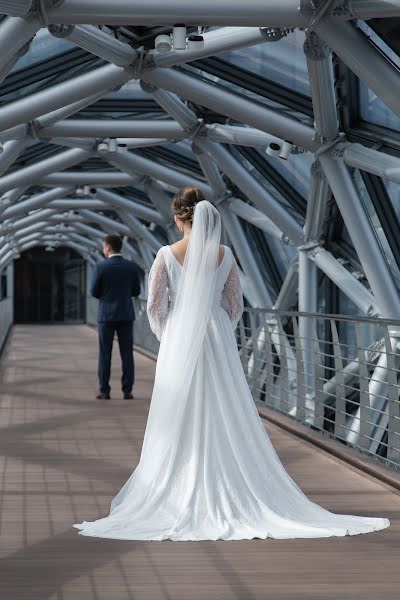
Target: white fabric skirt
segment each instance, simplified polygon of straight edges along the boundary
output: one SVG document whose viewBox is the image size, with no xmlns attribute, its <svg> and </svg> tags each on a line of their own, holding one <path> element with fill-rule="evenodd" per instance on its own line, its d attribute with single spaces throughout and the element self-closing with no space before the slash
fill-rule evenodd
<svg viewBox="0 0 400 600">
<path fill-rule="evenodd" d="M 138 465 L 111 504 L 110 514 L 106 517 L 73 525 L 81 535 L 128 540 L 234 540 L 258 538 L 313 538 L 354 535 L 381 530 L 391 525 L 388 518 L 335 514 L 311 501 L 288 474 L 273 447 L 255 406 L 241 363 L 235 337 L 228 316 L 220 306 L 212 314 L 195 368 L 184 409 L 174 432 L 158 418 L 156 408 L 162 400 L 163 388 L 157 385 L 158 370 L 162 369 L 162 352 L 168 352 L 168 339 L 172 334 L 167 323 L 161 342 L 155 382 L 145 435 L 146 444 Z M 179 377 L 179 364 L 175 373 L 168 374 L 172 378 Z"/>
</svg>

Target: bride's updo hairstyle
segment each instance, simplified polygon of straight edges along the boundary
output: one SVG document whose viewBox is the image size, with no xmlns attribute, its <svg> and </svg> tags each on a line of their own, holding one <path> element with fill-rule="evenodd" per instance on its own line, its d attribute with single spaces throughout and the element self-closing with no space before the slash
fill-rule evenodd
<svg viewBox="0 0 400 600">
<path fill-rule="evenodd" d="M 180 219 L 183 221 L 188 221 L 192 223 L 195 204 L 196 205 L 199 201 L 204 200 L 204 196 L 202 192 L 199 188 L 189 186 L 185 186 L 178 191 L 174 196 L 171 205 L 173 213 Z"/>
</svg>

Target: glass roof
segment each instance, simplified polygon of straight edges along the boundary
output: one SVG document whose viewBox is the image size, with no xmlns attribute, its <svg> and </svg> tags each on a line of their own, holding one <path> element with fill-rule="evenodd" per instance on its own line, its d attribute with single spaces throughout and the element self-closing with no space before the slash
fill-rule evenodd
<svg viewBox="0 0 400 600">
<path fill-rule="evenodd" d="M 355 178 L 360 195 L 365 209 L 368 215 L 376 237 L 382 250 L 383 255 L 385 258 L 396 281 L 398 286 L 400 287 L 400 273 L 399 266 L 394 258 L 393 253 L 381 223 L 377 214 L 373 203 L 360 174 L 356 172 L 355 174 Z"/>
<path fill-rule="evenodd" d="M 382 179 L 383 182 L 392 202 L 392 204 L 399 220 L 400 220 L 400 185 L 393 181 L 386 179 Z"/>
<path fill-rule="evenodd" d="M 303 51 L 305 31 L 297 29 L 280 40 L 222 53 L 179 66 L 178 70 L 210 82 L 219 87 L 292 117 L 310 126 L 314 126 L 314 119 L 306 58 Z M 53 37 L 44 27 L 33 39 L 29 51 L 20 59 L 0 86 L 0 104 L 5 104 L 106 64 L 104 60 L 72 44 L 65 39 Z M 315 156 L 309 153 L 293 154 L 286 160 L 266 155 L 265 149 L 223 145 L 300 225 L 304 225 L 310 184 L 310 168 Z M 139 81 L 132 79 L 118 89 L 114 89 L 95 102 L 69 117 L 75 119 L 171 119 L 149 93 L 144 92 Z M 129 150 L 157 164 L 161 164 L 179 173 L 206 181 L 191 147 L 191 137 L 185 140 Z M 378 126 L 369 134 L 368 143 L 381 143 L 379 128 L 385 127 L 400 132 L 400 119 L 362 83 L 358 81 L 359 105 L 355 120 L 359 125 L 363 121 Z M 246 224 L 246 234 L 252 237 L 253 246 L 264 244 L 266 249 L 262 259 L 265 272 L 273 262 L 271 273 L 265 274 L 268 285 L 276 286 L 278 276 L 283 279 L 297 250 Z M 12 173 L 17 169 L 45 159 L 67 149 L 48 140 L 34 140 L 4 173 Z M 368 200 L 368 192 L 360 178 L 358 185 L 381 246 L 399 282 L 398 268 L 372 202 Z M 132 27 L 120 27 L 119 37 L 134 46 L 144 46 L 146 51 L 154 48 L 154 38 L 161 28 Z M 357 24 L 394 66 L 400 70 L 400 58 L 367 23 L 358 20 Z M 233 119 L 184 99 L 190 109 L 207 123 L 237 123 Z M 116 171 L 115 167 L 96 155 L 66 171 Z M 338 227 L 332 247 L 356 254 L 345 227 Z M 136 187 L 116 189 L 117 193 L 151 205 L 151 201 L 146 195 L 141 182 Z M 397 214 L 400 219 L 400 187 L 395 183 L 383 181 Z M 229 191 L 246 202 L 254 203 L 220 170 Z M 39 183 L 34 183 L 25 196 L 43 191 Z M 173 193 L 174 188 L 163 183 L 163 187 Z M 334 55 L 334 68 L 341 61 Z M 342 219 L 337 211 L 334 216 L 338 222 Z M 344 93 L 338 103 L 347 101 Z"/>
<path fill-rule="evenodd" d="M 360 116 L 363 120 L 395 130 L 400 132 L 400 118 L 392 112 L 376 94 L 372 90 L 367 87 L 365 83 L 359 80 L 359 88 Z M 387 59 L 394 66 L 399 70 L 399 78 L 400 76 L 400 57 L 370 28 L 366 22 L 358 21 L 358 26 L 369 38 L 374 45 Z"/>
<path fill-rule="evenodd" d="M 291 154 L 287 160 L 277 159 L 266 154 L 265 155 L 266 160 L 279 172 L 281 176 L 293 186 L 305 199 L 307 198 L 310 182 L 310 168 L 315 156 L 307 152 L 306 154 Z"/>
<path fill-rule="evenodd" d="M 11 71 L 14 72 L 45 60 L 64 52 L 66 50 L 75 48 L 76 46 L 64 38 L 57 38 L 51 34 L 47 29 L 43 28 L 38 31 L 31 43 L 29 51 L 25 55 L 20 58 Z"/>
<path fill-rule="evenodd" d="M 305 35 L 304 31 L 297 29 L 281 40 L 238 49 L 233 52 L 227 52 L 217 55 L 221 58 L 245 68 L 263 77 L 271 80 L 293 90 L 310 96 L 311 93 L 308 75 L 306 59 L 303 50 L 303 44 L 305 40 Z"/>
</svg>

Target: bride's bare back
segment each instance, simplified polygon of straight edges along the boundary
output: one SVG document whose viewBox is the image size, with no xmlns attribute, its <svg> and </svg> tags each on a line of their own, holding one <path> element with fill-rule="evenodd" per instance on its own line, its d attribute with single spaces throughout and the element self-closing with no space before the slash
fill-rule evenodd
<svg viewBox="0 0 400 600">
<path fill-rule="evenodd" d="M 176 242 L 170 246 L 172 252 L 179 263 L 183 265 L 186 252 L 189 238 L 184 238 Z M 221 244 L 219 247 L 219 256 L 218 265 L 220 264 L 224 256 L 224 248 Z"/>
</svg>

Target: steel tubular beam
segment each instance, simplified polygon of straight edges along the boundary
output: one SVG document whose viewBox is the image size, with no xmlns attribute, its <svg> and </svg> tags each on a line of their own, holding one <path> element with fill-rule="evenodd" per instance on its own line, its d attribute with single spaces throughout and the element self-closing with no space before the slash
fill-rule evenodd
<svg viewBox="0 0 400 600">
<path fill-rule="evenodd" d="M 229 201 L 229 209 L 234 213 L 270 235 L 281 242 L 288 243 L 289 239 L 283 233 L 274 223 L 273 221 L 262 212 L 238 198 L 231 198 Z"/>
<path fill-rule="evenodd" d="M 153 234 L 135 217 L 126 210 L 119 210 L 118 213 L 120 217 L 129 228 L 133 235 L 129 236 L 132 237 L 137 241 L 144 245 L 149 250 L 156 254 L 160 248 L 161 244 Z"/>
<path fill-rule="evenodd" d="M 34 36 L 41 27 L 42 25 L 40 18 L 36 17 L 33 15 L 25 19 L 17 17 L 6 17 L 0 24 L 0 52 L 2 64 L 8 63 Z"/>
<path fill-rule="evenodd" d="M 83 208 L 93 210 L 106 210 L 112 208 L 108 203 L 98 200 L 90 198 L 66 198 L 50 201 L 45 205 L 53 209 L 65 211 L 68 210 L 78 210 Z"/>
<path fill-rule="evenodd" d="M 183 3 L 179 0 L 174 0 L 168 4 L 153 0 L 138 0 L 133 4 L 128 0 L 116 0 L 112 3 L 102 0 L 98 0 L 94 6 L 92 0 L 66 0 L 59 6 L 54 6 L 46 11 L 50 23 L 82 24 L 86 23 L 116 25 L 125 24 L 154 26 L 155 20 L 158 25 L 187 22 L 203 25 L 268 26 L 301 27 L 307 25 L 307 19 L 299 10 L 299 0 L 282 0 L 278 3 L 274 0 L 250 0 L 245 4 L 239 0 L 232 0 L 229 7 L 229 16 L 223 3 L 217 3 L 213 0 L 205 0 L 199 4 Z"/>
<path fill-rule="evenodd" d="M 323 138 L 331 138 L 336 136 L 338 131 L 338 122 L 334 84 L 333 70 L 330 50 L 314 31 L 307 35 L 303 48 L 307 59 L 308 72 L 310 83 L 316 132 Z"/>
<path fill-rule="evenodd" d="M 80 186 L 84 185 L 108 187 L 134 186 L 141 182 L 144 177 L 122 172 L 92 171 L 85 172 L 77 171 L 69 171 L 67 172 L 57 172 L 41 177 L 38 181 L 41 185 L 48 186 L 58 185 L 65 186 L 77 185 Z"/>
<path fill-rule="evenodd" d="M 390 155 L 384 152 L 380 152 L 371 148 L 365 147 L 357 143 L 339 143 L 335 149 L 335 153 L 339 154 L 347 165 L 353 167 L 364 170 L 368 172 L 393 181 L 400 184 L 400 158 Z"/>
<path fill-rule="evenodd" d="M 0 221 L 4 221 L 5 219 L 14 218 L 20 215 L 27 214 L 28 212 L 45 206 L 52 201 L 64 197 L 71 192 L 72 188 L 64 187 L 58 187 L 60 188 L 55 188 L 34 196 L 26 200 L 11 205 L 4 209 L 0 216 Z"/>
<path fill-rule="evenodd" d="M 9 234 L 15 234 L 20 231 L 36 223 L 47 223 L 47 221 L 51 216 L 55 215 L 57 211 L 52 209 L 43 209 L 34 212 L 25 217 L 21 218 L 22 219 L 8 221 L 0 225 L 0 233 Z"/>
<path fill-rule="evenodd" d="M 92 153 L 81 149 L 71 149 L 28 166 L 20 169 L 10 174 L 0 178 L 0 194 L 21 185 L 31 185 L 39 181 L 41 177 L 45 176 L 53 172 L 54 170 L 59 168 L 63 169 L 81 162 L 93 154 Z"/>
<path fill-rule="evenodd" d="M 352 18 L 357 17 L 366 20 L 374 18 L 381 18 L 400 17 L 400 0 L 351 0 L 349 4 L 349 11 L 352 15 Z"/>
<path fill-rule="evenodd" d="M 106 94 L 110 90 L 101 90 L 101 91 L 77 101 L 45 114 L 38 118 L 33 120 L 32 124 L 38 137 L 39 137 L 41 129 L 42 129 L 66 118 L 95 102 Z M 4 142 L 17 139 L 24 137 L 30 133 L 30 125 L 24 123 L 0 132 L 0 141 Z"/>
<path fill-rule="evenodd" d="M 73 102 L 43 115 L 34 121 L 37 129 L 44 128 L 69 117 L 70 116 L 80 111 L 90 105 L 94 103 L 108 93 L 109 90 L 101 90 L 75 102 Z"/>
<path fill-rule="evenodd" d="M 90 119 L 69 119 L 64 121 L 59 121 L 51 125 L 44 127 L 39 130 L 39 134 L 41 138 L 62 137 L 93 137 L 97 138 L 108 137 L 130 137 L 180 139 L 184 137 L 185 133 L 180 125 L 174 121 L 170 120 L 127 120 L 119 121 L 115 119 L 94 120 Z"/>
<path fill-rule="evenodd" d="M 54 242 L 60 245 L 64 245 L 65 242 L 74 240 L 79 243 L 82 248 L 84 247 L 89 252 L 96 250 L 95 245 L 91 242 L 82 236 L 77 235 L 70 231 L 66 230 L 59 230 L 47 228 L 20 239 L 19 238 L 18 245 L 23 245 L 34 240 L 41 240 L 44 244 L 48 242 Z"/>
<path fill-rule="evenodd" d="M 195 144 L 193 148 L 196 154 L 198 162 L 202 169 L 214 192 L 214 199 L 221 214 L 223 224 L 234 247 L 244 273 L 249 284 L 244 292 L 253 305 L 264 306 L 272 306 L 272 301 L 268 289 L 260 272 L 259 267 L 252 252 L 237 215 L 230 210 L 228 205 L 227 190 L 220 174 L 213 160 Z"/>
<path fill-rule="evenodd" d="M 177 95 L 167 91 L 148 84 L 142 84 L 142 88 L 150 93 L 156 101 L 165 111 L 168 114 L 176 121 L 183 130 L 187 130 L 189 131 L 195 128 L 198 124 L 198 120 L 196 116 L 182 101 Z"/>
<path fill-rule="evenodd" d="M 117 145 L 124 145 L 129 148 L 137 148 L 155 146 L 171 143 L 171 140 L 166 138 L 126 138 L 120 137 L 122 138 L 116 138 Z M 177 141 L 175 138 L 173 142 Z"/>
<path fill-rule="evenodd" d="M 267 35 L 261 28 L 251 27 L 244 27 L 240 28 L 227 27 L 219 28 L 216 32 L 214 31 L 203 33 L 204 47 L 200 49 L 190 49 L 178 51 L 172 51 L 165 54 L 154 51 L 149 53 L 150 64 L 164 68 L 211 56 L 222 52 L 229 51 L 243 47 L 248 47 L 268 41 Z"/>
<path fill-rule="evenodd" d="M 75 222 L 73 225 L 75 229 L 79 232 L 83 233 L 88 236 L 97 238 L 99 240 L 103 240 L 105 236 L 104 237 L 104 232 L 101 230 L 81 222 Z M 55 219 L 51 219 L 54 221 L 55 223 Z"/>
<path fill-rule="evenodd" d="M 213 141 L 222 143 L 255 147 L 266 148 L 271 142 L 282 143 L 282 138 L 271 135 L 252 127 L 245 127 L 230 125 L 224 125 L 217 123 L 206 125 L 206 132 L 207 138 Z"/>
<path fill-rule="evenodd" d="M 86 209 L 81 209 L 80 214 L 86 221 L 91 222 L 97 223 L 104 227 L 109 229 L 111 228 L 112 232 L 117 232 L 128 236 L 132 233 L 130 228 L 126 225 L 113 220 L 109 218 L 94 212 Z"/>
<path fill-rule="evenodd" d="M 116 86 L 124 83 L 133 77 L 131 69 L 122 69 L 114 65 L 110 64 L 70 79 L 43 90 L 2 106 L 0 117 L 0 130 L 5 130 L 50 112 L 87 97 L 101 91 L 106 91 Z"/>
<path fill-rule="evenodd" d="M 177 188 L 189 185 L 198 186 L 206 196 L 211 196 L 211 191 L 209 186 L 202 181 L 193 176 L 184 174 L 165 166 L 152 161 L 132 152 L 119 151 L 102 155 L 105 159 L 118 168 L 125 170 L 128 173 L 139 174 L 145 176 L 149 176 L 167 183 Z"/>
<path fill-rule="evenodd" d="M 324 272 L 335 284 L 366 316 L 378 318 L 383 316 L 375 298 L 363 284 L 350 273 L 346 269 L 329 251 L 321 247 L 316 247 L 309 252 L 308 256 L 313 260 L 320 270 Z"/>
<path fill-rule="evenodd" d="M 32 233 L 40 231 L 46 228 L 49 224 L 47 220 L 31 219 L 30 224 L 21 228 L 17 227 L 16 229 L 12 231 L 14 239 L 18 239 L 23 238 L 27 236 Z M 42 219 L 46 217 L 51 215 L 42 215 Z"/>
<path fill-rule="evenodd" d="M 317 271 L 316 264 L 310 260 L 306 252 L 299 250 L 299 257 L 298 282 L 298 310 L 301 312 L 317 312 Z M 300 345 L 303 359 L 305 394 L 313 395 L 314 389 L 315 373 L 313 357 L 314 347 L 313 331 L 314 323 L 310 318 L 304 317 L 299 317 L 299 325 Z"/>
<path fill-rule="evenodd" d="M 400 81 L 398 69 L 370 44 L 365 36 L 348 23 L 334 25 L 321 21 L 316 27 L 317 33 L 350 69 L 391 109 L 394 114 L 400 117 L 400 105 L 398 100 L 400 96 Z"/>
<path fill-rule="evenodd" d="M 178 238 L 176 225 L 175 224 L 171 208 L 171 202 L 169 197 L 164 189 L 159 182 L 153 179 L 146 179 L 144 185 L 144 190 L 157 210 L 162 215 L 163 221 L 163 225 L 166 230 L 169 242 L 172 243 L 176 242 Z"/>
<path fill-rule="evenodd" d="M 292 0 L 282 0 L 278 3 L 274 0 L 250 0 L 245 5 L 239 0 L 234 0 L 230 3 L 228 16 L 224 3 L 206 0 L 200 4 L 184 4 L 179 0 L 174 0 L 166 4 L 156 0 L 140 0 L 133 4 L 128 0 L 116 0 L 111 4 L 105 0 L 98 0 L 94 6 L 92 0 L 65 0 L 60 5 L 47 8 L 47 17 L 50 23 L 83 23 L 118 25 L 122 24 L 154 26 L 155 18 L 158 25 L 168 25 L 179 22 L 187 22 L 210 26 L 214 25 L 288 27 L 306 27 L 314 13 L 310 4 Z M 397 0 L 349 0 L 347 10 L 332 14 L 328 9 L 326 17 L 334 22 L 353 19 L 357 17 L 365 19 L 380 17 L 400 16 L 400 7 Z M 6 0 L 7 14 L 14 14 L 15 9 Z"/>
<path fill-rule="evenodd" d="M 400 302 L 397 288 L 393 280 L 390 270 L 382 253 L 363 207 L 359 196 L 347 167 L 341 160 L 335 160 L 324 152 L 319 158 L 340 211 L 376 300 L 383 317 L 395 319 L 400 319 Z"/>
<path fill-rule="evenodd" d="M 14 248 L 14 246 L 10 244 L 12 243 L 7 241 L 8 242 L 3 242 L 0 246 L 0 260 L 10 252 L 13 252 Z"/>
<path fill-rule="evenodd" d="M 160 225 L 164 225 L 164 219 L 160 212 L 151 208 L 138 203 L 133 200 L 128 199 L 108 190 L 101 188 L 96 188 L 94 195 L 94 197 L 105 202 L 109 205 L 121 209 L 125 210 L 133 214 L 134 216 L 147 221 L 156 223 Z"/>
<path fill-rule="evenodd" d="M 0 216 L 4 210 L 9 206 L 17 202 L 20 198 L 25 193 L 26 187 L 14 188 L 3 194 L 0 200 Z"/>
<path fill-rule="evenodd" d="M 123 224 L 112 220 L 107 217 L 83 209 L 80 214 L 70 213 L 58 214 L 51 210 L 52 215 L 48 216 L 46 222 L 39 223 L 39 229 L 48 227 L 56 223 L 69 226 L 72 222 L 74 228 L 86 235 L 93 236 L 100 240 L 104 239 L 105 232 L 117 231 L 119 234 L 129 236 L 131 232 L 129 228 Z M 145 265 L 141 257 L 133 247 L 126 240 L 125 245 L 131 256 L 141 267 L 145 268 Z M 97 229 L 83 221 L 99 223 L 101 229 Z"/>
<path fill-rule="evenodd" d="M 283 138 L 313 152 L 320 144 L 314 140 L 315 131 L 310 127 L 250 100 L 245 99 L 232 92 L 226 90 L 177 70 L 156 68 L 152 70 L 143 71 L 141 76 L 142 80 L 177 94 L 182 98 L 193 101 L 201 106 L 205 106 L 219 113 L 230 117 L 241 123 L 245 123 L 269 134 Z"/>
<path fill-rule="evenodd" d="M 202 137 L 196 138 L 196 145 L 209 154 L 214 160 L 220 169 L 233 181 L 262 212 L 266 214 L 289 239 L 295 244 L 300 244 L 303 240 L 303 234 L 301 226 L 288 214 L 287 210 L 272 197 L 265 189 L 262 185 L 258 183 L 238 161 L 229 153 L 227 149 Z"/>
<path fill-rule="evenodd" d="M 98 141 L 94 138 L 68 138 L 64 137 L 60 138 L 54 138 L 50 138 L 46 141 L 51 144 L 68 148 L 78 148 L 83 150 L 90 151 L 97 145 Z"/>
<path fill-rule="evenodd" d="M 24 150 L 32 141 L 32 140 L 26 137 L 20 139 L 7 142 L 6 143 L 3 148 L 3 151 L 0 155 L 0 175 L 7 171 L 7 170 L 15 161 L 18 157 Z"/>
<path fill-rule="evenodd" d="M 274 309 L 283 310 L 289 310 L 298 303 L 298 263 L 299 261 L 297 253 L 292 259 L 281 288 L 273 306 Z"/>
<path fill-rule="evenodd" d="M 55 209 L 45 208 L 44 209 L 35 211 L 26 216 L 19 219 L 13 219 L 9 221 L 6 221 L 0 225 L 0 233 L 5 234 L 14 233 L 27 226 L 33 224 L 31 223 L 43 222 L 57 212 Z"/>
<path fill-rule="evenodd" d="M 329 187 L 318 162 L 316 160 L 311 167 L 311 175 L 305 222 L 303 228 L 304 232 L 305 244 L 299 247 L 298 280 L 298 303 L 299 311 L 313 313 L 317 312 L 317 297 L 318 293 L 317 282 L 317 261 L 311 260 L 318 247 L 312 249 L 311 253 L 307 253 L 307 244 L 313 244 L 321 237 L 324 211 L 330 195 Z M 307 418 L 313 423 L 317 412 L 315 409 L 318 398 L 316 393 L 315 378 L 316 373 L 314 360 L 315 336 L 315 321 L 310 318 L 300 316 L 298 323 L 300 337 L 297 350 L 300 354 L 304 372 L 305 400 L 310 411 Z M 316 116 L 316 129 L 321 136 L 331 135 L 338 128 L 334 120 L 326 119 L 322 106 L 320 110 Z M 314 84 L 324 77 L 325 71 L 321 73 L 317 72 Z M 318 98 L 316 105 L 320 105 L 320 98 L 314 86 L 313 93 Z M 298 397 L 302 398 L 301 389 Z"/>
<path fill-rule="evenodd" d="M 305 222 L 303 227 L 305 240 L 308 241 L 310 240 L 315 241 L 319 240 L 322 234 L 323 224 L 326 212 L 326 206 L 331 194 L 329 186 L 318 161 L 314 161 L 311 167 L 311 174 L 309 194 Z"/>
<path fill-rule="evenodd" d="M 65 38 L 74 44 L 86 50 L 91 53 L 104 59 L 120 67 L 125 67 L 134 63 L 138 57 L 137 51 L 128 44 L 122 42 L 96 27 L 92 25 L 75 25 L 71 26 L 59 25 L 50 25 L 49 30 L 54 36 Z"/>
<path fill-rule="evenodd" d="M 222 204 L 219 204 L 218 207 L 221 212 L 224 226 L 226 230 L 241 264 L 242 269 L 251 285 L 252 291 L 248 296 L 253 297 L 253 305 L 261 307 L 272 307 L 272 300 L 261 274 L 254 255 L 251 250 L 241 225 L 238 217 Z"/>
<path fill-rule="evenodd" d="M 298 311 L 303 312 L 317 313 L 317 266 L 310 258 L 307 252 L 307 241 L 320 237 L 322 224 L 321 213 L 316 209 L 319 204 L 324 205 L 328 195 L 328 185 L 322 173 L 318 163 L 314 162 L 311 169 L 311 176 L 305 223 L 303 229 L 306 243 L 299 247 L 298 278 Z M 304 372 L 298 374 L 298 399 L 310 408 L 309 418 L 313 423 L 315 414 L 315 395 L 314 334 L 314 321 L 310 318 L 300 316 L 298 320 L 299 339 L 295 349 L 299 357 L 300 367 Z M 304 395 L 300 387 L 302 382 L 304 386 Z M 316 120 L 316 127 L 318 132 L 318 124 Z"/>
</svg>

